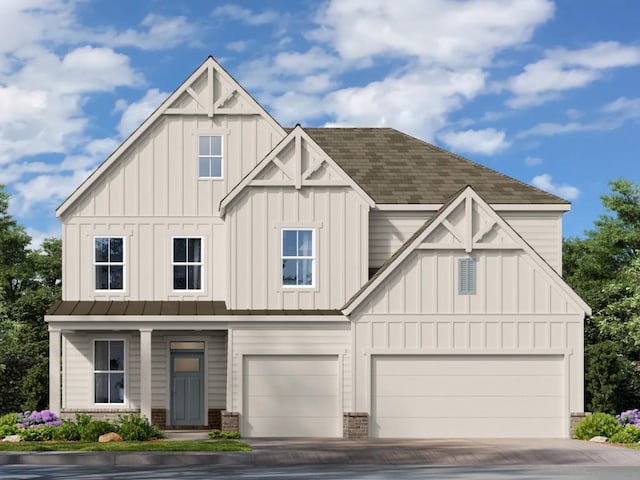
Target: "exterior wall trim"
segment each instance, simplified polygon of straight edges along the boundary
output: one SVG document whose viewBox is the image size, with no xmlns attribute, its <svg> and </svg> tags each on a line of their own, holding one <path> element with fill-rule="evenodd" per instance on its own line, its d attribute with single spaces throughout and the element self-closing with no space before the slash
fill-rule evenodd
<svg viewBox="0 0 640 480">
<path fill-rule="evenodd" d="M 491 208 L 497 211 L 525 211 L 529 212 L 542 211 L 557 211 L 566 212 L 571 210 L 571 204 L 490 204 Z M 438 211 L 444 204 L 376 204 L 374 209 L 382 211 Z"/>
</svg>

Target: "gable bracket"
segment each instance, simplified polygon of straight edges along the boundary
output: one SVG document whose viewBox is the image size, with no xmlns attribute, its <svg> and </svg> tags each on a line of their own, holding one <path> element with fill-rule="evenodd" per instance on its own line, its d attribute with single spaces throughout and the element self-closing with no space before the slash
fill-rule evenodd
<svg viewBox="0 0 640 480">
<path fill-rule="evenodd" d="M 198 105 L 204 109 L 205 107 L 198 94 L 194 91 L 192 87 L 190 87 L 190 86 L 186 88 L 186 92 L 195 100 Z"/>
<path fill-rule="evenodd" d="M 473 237 L 473 242 L 476 243 L 482 240 L 483 237 L 492 230 L 496 223 L 495 221 L 490 221 L 485 224 Z"/>
<path fill-rule="evenodd" d="M 306 180 L 321 167 L 325 160 L 321 158 L 317 158 L 313 164 L 302 174 L 303 179 Z"/>
<path fill-rule="evenodd" d="M 295 135 L 295 157 L 294 155 L 295 174 L 294 181 L 296 190 L 300 189 L 302 185 L 302 174 L 301 170 L 302 152 L 302 140 L 300 135 Z"/>
<path fill-rule="evenodd" d="M 465 253 L 471 253 L 473 245 L 473 208 L 472 199 L 468 194 L 465 200 Z"/>
<path fill-rule="evenodd" d="M 214 71 L 212 65 L 207 65 L 207 77 L 209 96 L 209 100 L 207 103 L 207 114 L 209 118 L 213 117 L 214 108 L 214 104 L 213 99 L 215 98 L 214 85 Z"/>
<path fill-rule="evenodd" d="M 442 224 L 454 237 L 458 242 L 462 243 L 461 236 L 457 229 L 453 226 L 449 220 L 445 218 L 444 220 L 443 218 Z"/>
<path fill-rule="evenodd" d="M 226 96 L 222 96 L 215 102 L 214 106 L 214 110 L 216 110 L 220 108 L 229 100 L 234 96 L 237 91 L 236 89 L 232 89 Z"/>
<path fill-rule="evenodd" d="M 291 180 L 291 178 L 289 174 L 287 172 L 283 163 L 276 157 L 274 157 L 272 161 L 282 172 L 287 178 Z"/>
</svg>

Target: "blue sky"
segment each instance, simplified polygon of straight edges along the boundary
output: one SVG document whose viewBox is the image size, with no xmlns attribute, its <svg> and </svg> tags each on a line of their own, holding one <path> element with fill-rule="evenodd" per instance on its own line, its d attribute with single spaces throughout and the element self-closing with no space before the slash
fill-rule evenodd
<svg viewBox="0 0 640 480">
<path fill-rule="evenodd" d="M 582 235 L 602 211 L 600 196 L 608 191 L 607 182 L 621 176 L 640 183 L 638 144 L 640 137 L 640 3 L 635 0 L 517 0 L 393 0 L 265 1 L 59 0 L 1 0 L 0 5 L 0 179 L 12 196 L 10 211 L 38 243 L 46 236 L 59 236 L 60 228 L 53 210 L 137 125 L 209 55 L 213 55 L 282 125 L 392 126 L 570 200 L 573 205 L 564 222 L 564 236 Z"/>
</svg>

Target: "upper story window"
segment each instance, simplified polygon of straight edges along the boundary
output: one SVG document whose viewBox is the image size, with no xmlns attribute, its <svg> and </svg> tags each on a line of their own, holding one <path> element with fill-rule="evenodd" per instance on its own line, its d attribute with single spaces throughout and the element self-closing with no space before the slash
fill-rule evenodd
<svg viewBox="0 0 640 480">
<path fill-rule="evenodd" d="M 94 343 L 94 402 L 98 404 L 120 404 L 124 403 L 125 393 L 124 389 L 125 367 L 125 357 L 124 346 L 125 344 L 123 340 L 96 340 Z"/>
<path fill-rule="evenodd" d="M 213 135 L 211 136 L 199 136 L 198 141 L 199 178 L 223 178 L 223 139 L 221 135 Z"/>
<path fill-rule="evenodd" d="M 315 231 L 312 229 L 282 229 L 282 248 L 281 252 L 282 264 L 282 285 L 286 287 L 301 286 L 313 286 L 315 278 Z"/>
<path fill-rule="evenodd" d="M 124 237 L 94 237 L 94 254 L 95 290 L 124 290 L 124 274 L 125 266 Z"/>
<path fill-rule="evenodd" d="M 173 273 L 173 290 L 202 290 L 202 272 L 203 268 L 202 255 L 202 237 L 173 237 L 172 259 Z"/>
<path fill-rule="evenodd" d="M 476 295 L 476 261 L 472 258 L 458 258 L 458 293 L 461 295 Z"/>
</svg>

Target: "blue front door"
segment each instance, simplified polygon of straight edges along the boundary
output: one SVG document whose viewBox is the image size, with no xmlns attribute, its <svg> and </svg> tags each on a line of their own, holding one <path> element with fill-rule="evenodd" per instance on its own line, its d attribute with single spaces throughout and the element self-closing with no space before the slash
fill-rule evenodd
<svg viewBox="0 0 640 480">
<path fill-rule="evenodd" d="M 171 425 L 204 425 L 204 356 L 203 352 L 171 351 Z"/>
</svg>

